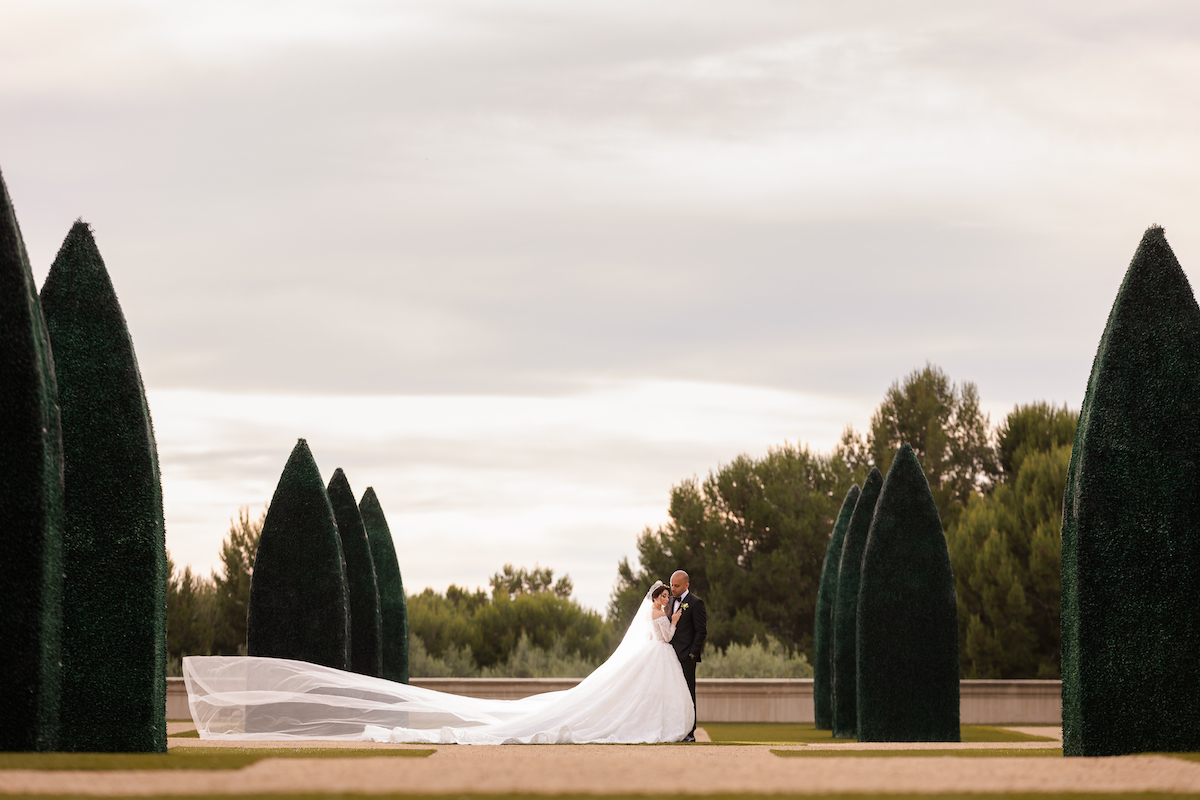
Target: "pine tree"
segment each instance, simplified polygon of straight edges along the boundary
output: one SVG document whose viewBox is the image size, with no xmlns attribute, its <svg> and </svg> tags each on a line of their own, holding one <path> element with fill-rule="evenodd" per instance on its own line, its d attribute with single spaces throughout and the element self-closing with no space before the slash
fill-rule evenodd
<svg viewBox="0 0 1200 800">
<path fill-rule="evenodd" d="M 49 339 L 28 258 L 6 185 L 0 175 L 0 416 L 3 445 L 0 449 L 0 475 L 4 475 L 4 487 L 0 494 L 0 532 L 3 554 L 0 558 L 0 722 L 0 751 L 56 750 L 60 723 L 63 459 L 55 373 Z"/>
<path fill-rule="evenodd" d="M 1062 612 L 1064 753 L 1077 756 L 1103 756 L 1149 751 L 1200 751 L 1200 605 L 1200 535 L 1196 530 L 1200 509 L 1200 402 L 1200 312 L 1191 288 L 1160 227 L 1146 230 L 1115 300 L 1093 364 L 1072 451 L 1065 496 L 1062 535 Z"/>
<path fill-rule="evenodd" d="M 285 466 L 264 522 L 252 576 L 248 614 L 247 654 L 305 661 L 344 670 L 349 669 L 350 617 L 345 563 L 333 511 L 320 473 L 305 440 L 299 439 Z"/>
<path fill-rule="evenodd" d="M 166 752 L 166 602 L 167 568 L 161 482 L 151 418 L 133 344 L 111 280 L 87 224 L 77 220 L 69 232 L 51 268 L 41 295 L 57 373 L 65 466 L 62 731 L 61 750 L 105 752 Z"/>
<path fill-rule="evenodd" d="M 957 601 L 949 555 L 935 500 L 913 449 L 905 443 L 896 455 L 879 495 L 862 560 L 857 617 L 857 733 L 860 741 L 960 741 Z"/>
<path fill-rule="evenodd" d="M 342 469 L 338 468 L 334 473 L 327 488 L 336 521 L 346 565 L 347 586 L 349 593 L 351 627 L 350 668 L 354 672 L 378 677 L 382 676 L 381 629 L 380 603 L 375 568 L 368 536 L 354 495 Z"/>
<path fill-rule="evenodd" d="M 236 521 L 232 519 L 228 534 L 222 543 L 220 557 L 220 572 L 213 570 L 211 579 L 213 584 L 216 615 L 214 623 L 213 655 L 237 655 L 246 653 L 248 604 L 254 561 L 266 513 L 265 509 L 257 519 L 251 520 L 249 507 L 240 507 Z"/>
<path fill-rule="evenodd" d="M 814 694 L 815 728 L 822 730 L 831 730 L 833 717 L 831 676 L 832 668 L 832 614 L 837 591 L 837 580 L 845 534 L 860 494 L 860 488 L 855 483 L 847 492 L 831 534 L 822 568 L 814 624 Z"/>
<path fill-rule="evenodd" d="M 367 487 L 359 506 L 370 543 L 377 581 L 382 622 L 383 677 L 389 680 L 405 683 L 409 681 L 409 639 L 406 597 L 392 535 L 383 511 L 373 488 Z"/>
<path fill-rule="evenodd" d="M 832 661 L 832 735 L 837 738 L 854 738 L 857 730 L 856 668 L 857 615 L 861 562 L 875 508 L 884 479 L 877 467 L 872 469 L 864 483 L 845 534 L 838 572 L 837 588 L 833 610 Z"/>
</svg>

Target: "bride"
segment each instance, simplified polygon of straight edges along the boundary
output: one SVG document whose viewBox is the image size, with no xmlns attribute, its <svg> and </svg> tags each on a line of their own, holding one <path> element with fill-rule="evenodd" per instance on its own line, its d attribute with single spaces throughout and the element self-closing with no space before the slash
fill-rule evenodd
<svg viewBox="0 0 1200 800">
<path fill-rule="evenodd" d="M 514 700 L 497 700 L 463 697 L 299 661 L 262 657 L 186 657 L 183 666 L 190 710 L 202 740 L 261 740 L 328 739 L 461 744 L 545 743 L 640 743 L 681 741 L 694 726 L 694 708 L 678 658 L 670 644 L 680 612 L 668 619 L 665 609 L 671 595 L 666 586 L 656 581 L 646 596 L 619 646 L 609 659 L 575 687 Z"/>
</svg>

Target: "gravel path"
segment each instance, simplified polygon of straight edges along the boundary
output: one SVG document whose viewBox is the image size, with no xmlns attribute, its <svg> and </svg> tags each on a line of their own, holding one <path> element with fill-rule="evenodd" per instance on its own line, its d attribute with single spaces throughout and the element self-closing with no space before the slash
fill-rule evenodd
<svg viewBox="0 0 1200 800">
<path fill-rule="evenodd" d="M 439 747 L 432 757 L 416 759 L 267 759 L 239 771 L 105 772 L 5 771 L 1 793 L 129 794 L 134 795 L 252 793 L 518 792 L 539 793 L 678 793 L 680 775 L 686 775 L 689 786 L 702 786 L 706 792 L 888 793 L 989 792 L 1200 792 L 1200 763 L 1160 756 L 1076 759 L 1024 758 L 781 758 L 770 754 L 770 746 L 615 746 Z"/>
</svg>

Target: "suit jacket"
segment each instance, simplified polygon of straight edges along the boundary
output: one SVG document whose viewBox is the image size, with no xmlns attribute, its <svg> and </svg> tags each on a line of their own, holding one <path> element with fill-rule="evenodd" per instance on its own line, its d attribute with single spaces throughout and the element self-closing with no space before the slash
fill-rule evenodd
<svg viewBox="0 0 1200 800">
<path fill-rule="evenodd" d="M 698 664 L 701 660 L 701 653 L 707 637 L 706 612 L 704 601 L 690 590 L 683 602 L 688 607 L 683 609 L 671 642 L 681 662 L 687 662 L 691 660 L 688 656 L 695 655 L 694 662 Z"/>
</svg>

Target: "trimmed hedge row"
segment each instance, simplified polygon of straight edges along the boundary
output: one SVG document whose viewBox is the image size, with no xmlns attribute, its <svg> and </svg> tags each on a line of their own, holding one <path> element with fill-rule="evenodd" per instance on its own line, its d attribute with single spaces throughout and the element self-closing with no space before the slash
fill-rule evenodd
<svg viewBox="0 0 1200 800">
<path fill-rule="evenodd" d="M 1193 488 L 1200 480 L 1200 312 L 1191 288 L 1160 227 L 1146 230 L 1117 294 L 1095 358 L 1079 420 L 1067 479 L 1062 532 L 1062 642 L 1064 754 L 1094 757 L 1150 751 L 1200 751 L 1200 605 L 1200 534 L 1200 496 Z"/>
<path fill-rule="evenodd" d="M 839 738 L 854 738 L 857 734 L 857 615 L 862 558 L 875 508 L 884 479 L 878 468 L 873 468 L 865 480 L 845 534 L 839 566 L 835 603 L 833 607 L 832 688 L 832 736 Z"/>
<path fill-rule="evenodd" d="M 354 672 L 378 677 L 382 675 L 381 626 L 379 595 L 371 548 L 357 502 L 343 470 L 339 468 L 334 472 L 327 489 L 336 522 L 346 566 L 346 580 L 349 598 L 351 640 L 350 649 L 350 669 Z"/>
<path fill-rule="evenodd" d="M 167 573 L 161 481 L 151 418 L 133 344 L 111 280 L 87 224 L 76 221 L 51 267 L 41 295 L 57 371 L 65 469 L 62 722 L 60 750 L 95 752 L 166 752 L 166 591 Z"/>
<path fill-rule="evenodd" d="M 879 495 L 862 560 L 857 620 L 857 731 L 860 742 L 931 741 L 955 742 L 960 741 L 958 631 L 956 592 L 948 549 L 934 499 L 913 448 L 905 443 L 897 453 Z"/>
<path fill-rule="evenodd" d="M 847 492 L 832 531 L 823 564 L 817 598 L 814 626 L 814 695 L 815 727 L 820 730 L 832 730 L 832 657 L 833 609 L 837 591 L 837 578 L 845 535 L 860 494 L 860 487 L 855 483 Z"/>
<path fill-rule="evenodd" d="M 344 670 L 350 669 L 350 612 L 345 561 L 331 504 L 323 480 L 305 440 L 299 439 L 286 463 L 264 521 L 252 576 L 248 613 L 247 654 L 305 661 Z"/>
<path fill-rule="evenodd" d="M 374 489 L 368 488 L 357 504 L 343 469 L 336 469 L 327 487 L 321 484 L 320 473 L 304 439 L 299 440 L 285 467 L 264 522 L 252 576 L 248 620 L 248 654 L 306 661 L 408 683 L 408 626 L 403 585 L 391 533 Z"/>
<path fill-rule="evenodd" d="M 376 575 L 382 624 L 382 676 L 389 680 L 404 683 L 409 681 L 409 638 L 405 592 L 392 535 L 383 511 L 373 488 L 367 487 L 359 506 L 370 544 Z"/>
<path fill-rule="evenodd" d="M 0 438 L 0 472 L 6 485 L 0 495 L 0 534 L 3 538 L 3 556 L 0 560 L 0 691 L 0 751 L 56 750 L 58 745 L 61 691 L 63 457 L 56 379 L 49 338 L 28 258 L 7 187 L 0 175 Z"/>
<path fill-rule="evenodd" d="M 0 502 L 5 555 L 0 561 L 0 671 L 0 751 L 165 752 L 167 566 L 160 471 L 151 417 L 132 339 L 110 277 L 88 225 L 77 220 L 62 243 L 39 298 L 7 186 L 0 175 L 0 405 L 4 438 L 0 464 L 6 479 Z M 251 588 L 248 647 L 252 654 L 296 658 L 373 675 L 385 674 L 381 605 L 374 558 L 380 561 L 388 634 L 387 675 L 407 682 L 407 624 L 402 581 L 390 532 L 373 490 L 366 492 L 361 513 L 342 471 L 337 470 L 327 492 L 304 440 L 299 441 L 283 472 L 264 525 Z M 358 623 L 351 638 L 351 601 Z"/>
</svg>

